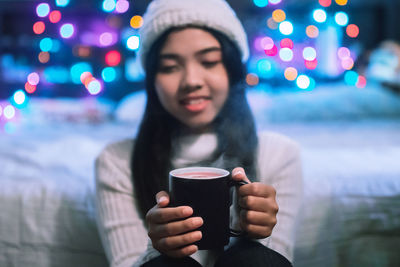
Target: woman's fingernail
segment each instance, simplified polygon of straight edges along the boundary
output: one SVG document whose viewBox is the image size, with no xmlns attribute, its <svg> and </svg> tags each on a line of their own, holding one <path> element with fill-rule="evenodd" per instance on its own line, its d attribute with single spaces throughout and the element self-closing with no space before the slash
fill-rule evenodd
<svg viewBox="0 0 400 267">
<path fill-rule="evenodd" d="M 244 172 L 240 170 L 236 170 L 233 175 L 236 176 L 240 174 L 244 174 Z"/>
<path fill-rule="evenodd" d="M 195 218 L 194 217 L 192 222 L 195 227 L 199 226 L 203 224 L 203 220 L 199 217 Z"/>
<path fill-rule="evenodd" d="M 185 207 L 182 212 L 183 214 L 183 216 L 188 216 L 192 214 L 192 209 L 188 207 Z"/>
<path fill-rule="evenodd" d="M 162 196 L 158 199 L 158 203 L 159 203 L 163 202 L 167 200 L 167 197 L 166 196 Z"/>
</svg>

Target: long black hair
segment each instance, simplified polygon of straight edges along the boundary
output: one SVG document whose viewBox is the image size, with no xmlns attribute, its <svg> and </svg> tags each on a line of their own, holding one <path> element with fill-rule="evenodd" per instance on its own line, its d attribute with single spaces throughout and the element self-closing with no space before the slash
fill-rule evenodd
<svg viewBox="0 0 400 267">
<path fill-rule="evenodd" d="M 184 28 L 174 28 L 165 32 L 152 46 L 147 55 L 145 68 L 146 74 L 146 84 L 147 102 L 145 110 L 136 138 L 132 154 L 131 166 L 134 189 L 141 216 L 144 217 L 148 210 L 155 205 L 155 194 L 162 190 L 168 190 L 168 173 L 173 167 L 171 161 L 172 141 L 176 134 L 176 129 L 182 129 L 183 124 L 166 111 L 159 101 L 155 88 L 155 79 L 158 69 L 160 52 L 170 32 Z M 241 60 L 241 55 L 236 45 L 222 33 L 211 29 L 195 26 L 189 26 L 202 29 L 212 34 L 221 44 L 222 60 L 228 74 L 230 88 L 227 99 L 223 107 L 213 122 L 213 128 L 217 135 L 218 145 L 212 159 L 223 158 L 223 167 L 229 170 L 237 166 L 244 167 L 249 178 L 256 180 L 256 160 L 257 138 L 255 124 L 245 93 L 245 78 L 246 72 L 245 67 Z"/>
</svg>

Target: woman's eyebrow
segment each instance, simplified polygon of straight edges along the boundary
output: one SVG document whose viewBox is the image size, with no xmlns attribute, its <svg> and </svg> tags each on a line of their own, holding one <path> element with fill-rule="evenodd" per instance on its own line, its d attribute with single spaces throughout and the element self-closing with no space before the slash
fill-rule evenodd
<svg viewBox="0 0 400 267">
<path fill-rule="evenodd" d="M 202 55 L 210 52 L 218 51 L 216 52 L 221 52 L 221 48 L 216 46 L 214 47 L 209 47 L 201 50 L 195 53 L 198 55 Z"/>
</svg>

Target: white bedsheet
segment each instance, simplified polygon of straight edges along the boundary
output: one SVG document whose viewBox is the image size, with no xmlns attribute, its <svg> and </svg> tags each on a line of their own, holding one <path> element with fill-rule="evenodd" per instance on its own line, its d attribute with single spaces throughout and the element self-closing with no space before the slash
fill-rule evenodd
<svg viewBox="0 0 400 267">
<path fill-rule="evenodd" d="M 400 266 L 400 120 L 373 120 L 355 122 L 265 124 L 259 125 L 260 129 L 274 130 L 288 135 L 299 142 L 303 149 L 305 184 L 305 198 L 298 224 L 295 257 L 295 267 L 344 266 Z M 133 136 L 135 130 L 133 124 L 121 124 L 109 122 L 95 125 L 79 124 L 66 124 L 29 126 L 19 129 L 12 135 L 0 134 L 0 266 L 107 266 L 95 224 L 93 194 L 94 187 L 93 160 L 99 152 L 108 142 Z"/>
</svg>

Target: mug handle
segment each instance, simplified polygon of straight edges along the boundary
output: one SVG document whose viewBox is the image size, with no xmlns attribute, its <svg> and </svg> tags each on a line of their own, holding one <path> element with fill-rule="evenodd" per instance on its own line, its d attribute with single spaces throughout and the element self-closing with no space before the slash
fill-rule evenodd
<svg viewBox="0 0 400 267">
<path fill-rule="evenodd" d="M 247 184 L 249 184 L 246 180 L 236 181 L 232 179 L 229 180 L 229 185 L 230 187 L 235 186 L 241 186 Z M 246 232 L 237 230 L 230 229 L 230 236 L 233 237 L 238 237 L 243 236 L 247 233 Z"/>
</svg>

